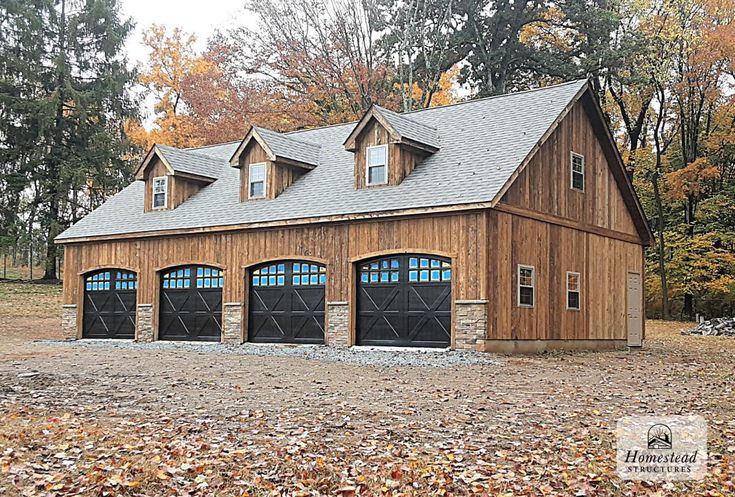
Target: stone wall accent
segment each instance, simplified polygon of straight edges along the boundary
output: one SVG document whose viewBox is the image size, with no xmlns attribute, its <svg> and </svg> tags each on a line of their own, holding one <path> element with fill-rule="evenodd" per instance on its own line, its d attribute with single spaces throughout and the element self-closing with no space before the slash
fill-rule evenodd
<svg viewBox="0 0 735 497">
<path fill-rule="evenodd" d="M 223 327 L 222 342 L 229 344 L 239 344 L 243 343 L 242 328 L 242 304 L 235 302 L 237 303 L 223 303 Z"/>
<path fill-rule="evenodd" d="M 74 340 L 78 339 L 77 320 L 77 304 L 67 304 L 62 306 L 62 332 L 64 340 Z"/>
<path fill-rule="evenodd" d="M 455 330 L 456 334 L 455 349 L 474 350 L 483 350 L 484 346 L 487 328 L 487 300 L 459 300 L 455 302 Z"/>
<path fill-rule="evenodd" d="M 327 302 L 327 319 L 326 342 L 328 346 L 337 347 L 350 347 L 349 324 L 349 307 L 347 302 Z"/>
<path fill-rule="evenodd" d="M 137 304 L 136 337 L 136 341 L 141 342 L 150 342 L 154 341 L 153 318 L 153 304 Z"/>
</svg>

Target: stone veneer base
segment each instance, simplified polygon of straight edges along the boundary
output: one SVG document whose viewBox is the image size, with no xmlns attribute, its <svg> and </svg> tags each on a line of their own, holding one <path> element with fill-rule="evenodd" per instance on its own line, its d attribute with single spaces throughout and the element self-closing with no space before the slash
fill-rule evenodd
<svg viewBox="0 0 735 497">
<path fill-rule="evenodd" d="M 151 342 L 154 340 L 153 319 L 153 304 L 138 304 L 137 307 L 136 334 L 136 341 L 141 342 Z"/>
<path fill-rule="evenodd" d="M 239 344 L 243 343 L 242 316 L 242 305 L 239 303 L 225 303 L 223 306 L 223 326 L 222 343 L 233 344 Z"/>
<path fill-rule="evenodd" d="M 487 300 L 459 300 L 455 302 L 455 331 L 456 335 L 455 344 L 455 349 L 462 350 L 483 350 L 487 328 Z"/>
<path fill-rule="evenodd" d="M 327 346 L 340 347 L 349 347 L 350 343 L 349 330 L 349 307 L 347 302 L 327 302 L 327 319 L 326 342 Z"/>
<path fill-rule="evenodd" d="M 79 339 L 77 323 L 77 304 L 66 304 L 62 306 L 62 335 L 65 340 L 74 340 Z"/>
</svg>

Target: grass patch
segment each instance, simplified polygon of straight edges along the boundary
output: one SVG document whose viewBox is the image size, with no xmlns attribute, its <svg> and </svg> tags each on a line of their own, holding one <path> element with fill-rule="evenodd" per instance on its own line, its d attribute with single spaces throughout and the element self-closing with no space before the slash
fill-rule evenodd
<svg viewBox="0 0 735 497">
<path fill-rule="evenodd" d="M 0 315 L 4 316 L 27 317 L 36 317 L 45 318 L 59 314 L 62 300 L 62 286 L 58 284 L 23 283 L 7 282 L 0 282 Z"/>
</svg>

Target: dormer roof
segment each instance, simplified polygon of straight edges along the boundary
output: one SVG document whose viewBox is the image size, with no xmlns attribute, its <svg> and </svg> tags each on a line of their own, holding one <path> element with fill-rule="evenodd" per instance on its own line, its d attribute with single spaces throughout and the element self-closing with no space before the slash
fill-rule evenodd
<svg viewBox="0 0 735 497">
<path fill-rule="evenodd" d="M 433 127 L 417 121 L 408 116 L 400 114 L 373 104 L 359 121 L 344 143 L 346 149 L 352 151 L 356 150 L 356 139 L 371 120 L 376 119 L 388 132 L 392 142 L 405 144 L 434 153 L 440 149 L 440 141 L 437 129 Z"/>
<path fill-rule="evenodd" d="M 140 180 L 144 179 L 145 170 L 152 162 L 153 158 L 158 157 L 172 175 L 179 175 L 188 177 L 206 182 L 214 182 L 219 176 L 223 167 L 227 165 L 226 161 L 214 159 L 212 156 L 200 153 L 187 149 L 180 149 L 164 145 L 153 145 L 141 163 L 136 171 L 136 179 Z"/>
<path fill-rule="evenodd" d="M 312 169 L 319 164 L 320 146 L 316 144 L 296 139 L 288 135 L 258 127 L 252 127 L 235 151 L 229 162 L 234 167 L 238 167 L 239 157 L 253 139 L 262 146 L 270 160 L 294 165 L 308 169 Z"/>
</svg>

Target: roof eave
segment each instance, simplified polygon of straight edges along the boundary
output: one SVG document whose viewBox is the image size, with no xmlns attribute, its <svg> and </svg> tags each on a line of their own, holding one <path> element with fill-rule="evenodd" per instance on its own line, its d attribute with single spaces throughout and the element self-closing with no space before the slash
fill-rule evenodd
<svg viewBox="0 0 735 497">
<path fill-rule="evenodd" d="M 278 163 L 285 164 L 297 167 L 308 170 L 313 170 L 318 166 L 318 162 L 314 163 L 278 155 L 276 155 L 274 161 Z"/>
</svg>

